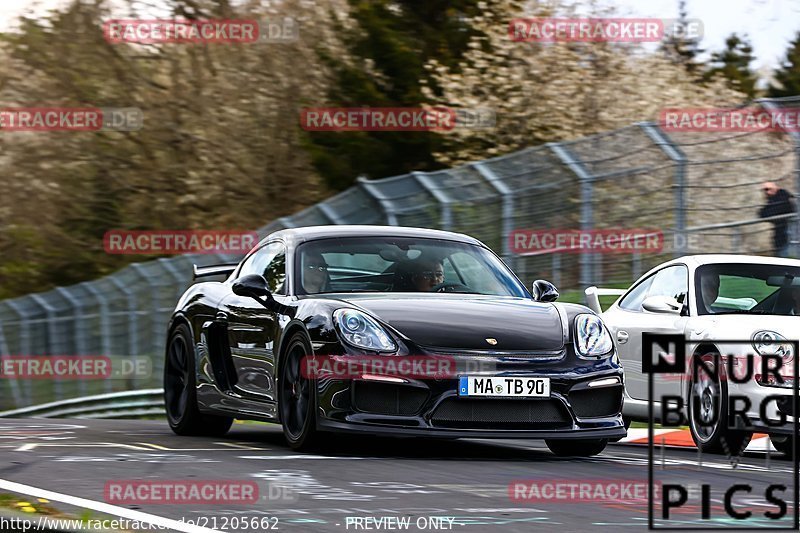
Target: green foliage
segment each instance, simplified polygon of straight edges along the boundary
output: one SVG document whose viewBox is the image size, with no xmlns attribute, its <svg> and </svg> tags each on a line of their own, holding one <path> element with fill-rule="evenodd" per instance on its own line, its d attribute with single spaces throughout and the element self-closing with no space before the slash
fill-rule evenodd
<svg viewBox="0 0 800 533">
<path fill-rule="evenodd" d="M 704 79 L 709 80 L 719 75 L 725 79 L 729 88 L 735 91 L 743 93 L 753 99 L 756 95 L 756 89 L 757 75 L 750 69 L 750 65 L 755 58 L 753 54 L 753 49 L 746 37 L 741 37 L 734 33 L 726 39 L 725 48 L 721 51 L 712 53 L 711 66 L 704 74 Z"/>
<path fill-rule="evenodd" d="M 311 205 L 328 194 L 302 148 L 298 120 L 300 109 L 326 90 L 327 84 L 315 45 L 336 52 L 336 40 L 318 32 L 307 32 L 295 43 L 238 45 L 132 45 L 108 43 L 103 34 L 103 22 L 115 14 L 103 3 L 73 2 L 41 18 L 22 19 L 18 29 L 4 34 L 0 43 L 0 100 L 12 107 L 134 107 L 141 110 L 145 123 L 139 131 L 53 132 L 4 132 L 0 137 L 0 168 L 4 193 L 0 200 L 0 297 L 13 296 L 92 279 L 151 257 L 111 255 L 104 252 L 103 235 L 112 229 L 175 230 L 254 230 L 275 219 Z M 192 1 L 170 0 L 170 7 L 179 18 L 265 18 L 260 12 L 235 13 L 227 2 L 214 0 Z M 330 28 L 329 21 L 306 3 L 287 0 L 280 5 L 311 28 Z"/>
<path fill-rule="evenodd" d="M 324 57 L 335 73 L 335 82 L 327 96 L 331 107 L 418 107 L 428 101 L 421 91 L 423 80 L 431 79 L 424 65 L 433 58 L 447 65 L 455 64 L 466 50 L 469 39 L 475 34 L 465 18 L 479 9 L 477 0 L 448 1 L 444 0 L 350 0 L 355 27 L 346 32 L 346 44 L 353 61 L 337 57 Z M 350 186 L 358 175 L 378 178 L 419 170 L 439 168 L 433 155 L 441 144 L 440 136 L 431 132 L 309 132 L 305 144 L 317 169 L 331 188 L 340 190 Z"/>
<path fill-rule="evenodd" d="M 660 49 L 671 59 L 676 63 L 682 65 L 693 78 L 697 77 L 702 65 L 698 58 L 704 51 L 700 46 L 700 38 L 685 36 L 690 23 L 687 10 L 686 0 L 680 0 L 679 5 L 679 16 L 677 20 L 677 25 L 679 30 L 677 34 L 668 36 L 663 42 Z"/>
<path fill-rule="evenodd" d="M 798 32 L 795 38 L 790 44 L 787 50 L 786 55 L 780 66 L 774 73 L 774 77 L 775 83 L 771 84 L 768 90 L 769 97 L 783 97 L 800 95 L 800 32 Z"/>
</svg>

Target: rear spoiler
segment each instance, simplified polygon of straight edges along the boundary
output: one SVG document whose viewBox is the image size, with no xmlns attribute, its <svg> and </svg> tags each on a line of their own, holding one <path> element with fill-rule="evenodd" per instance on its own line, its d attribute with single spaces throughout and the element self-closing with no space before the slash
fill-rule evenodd
<svg viewBox="0 0 800 533">
<path fill-rule="evenodd" d="M 197 279 L 203 277 L 217 276 L 220 275 L 229 276 L 238 267 L 238 263 L 234 264 L 224 264 L 199 267 L 195 264 L 193 266 L 193 279 Z"/>
<path fill-rule="evenodd" d="M 595 286 L 589 286 L 585 291 L 586 305 L 596 313 L 600 315 L 603 311 L 600 305 L 599 296 L 622 296 L 626 291 L 626 289 L 599 288 Z"/>
</svg>

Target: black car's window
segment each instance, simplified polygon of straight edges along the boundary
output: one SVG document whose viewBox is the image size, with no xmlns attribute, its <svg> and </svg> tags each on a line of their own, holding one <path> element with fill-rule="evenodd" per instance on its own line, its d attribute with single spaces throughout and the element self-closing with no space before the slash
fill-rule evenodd
<svg viewBox="0 0 800 533">
<path fill-rule="evenodd" d="M 663 269 L 656 273 L 651 286 L 647 294 L 648 297 L 653 296 L 664 296 L 672 298 L 682 303 L 686 303 L 686 298 L 688 291 L 688 269 L 683 265 L 675 265 Z"/>
<path fill-rule="evenodd" d="M 481 246 L 441 239 L 385 237 L 348 237 L 316 240 L 299 245 L 296 254 L 297 293 L 310 294 L 333 292 L 425 292 L 436 291 L 523 297 L 529 297 L 527 291 L 496 256 Z"/>
<path fill-rule="evenodd" d="M 642 304 L 653 281 L 654 276 L 652 275 L 640 283 L 623 297 L 619 304 L 622 309 L 639 312 L 643 311 Z"/>
<path fill-rule="evenodd" d="M 272 293 L 279 294 L 285 294 L 286 262 L 286 254 L 284 244 L 276 242 L 264 246 L 250 256 L 243 264 L 239 273 L 239 277 L 250 274 L 259 274 L 264 276 Z"/>
</svg>

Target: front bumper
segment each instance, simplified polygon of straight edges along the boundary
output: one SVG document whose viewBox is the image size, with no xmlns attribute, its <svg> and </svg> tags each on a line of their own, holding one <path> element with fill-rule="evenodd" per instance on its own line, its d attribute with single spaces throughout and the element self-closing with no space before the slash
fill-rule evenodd
<svg viewBox="0 0 800 533">
<path fill-rule="evenodd" d="M 794 415 L 795 391 L 793 387 L 789 389 L 783 388 L 764 386 L 751 381 L 745 384 L 736 384 L 731 386 L 729 390 L 730 395 L 743 396 L 751 402 L 751 407 L 747 413 L 749 427 L 745 426 L 740 417 L 736 417 L 735 424 L 737 428 L 775 435 L 788 435 L 797 434 L 798 426 Z"/>
<path fill-rule="evenodd" d="M 318 421 L 317 428 L 322 431 L 349 433 L 356 432 L 377 435 L 415 437 L 452 438 L 512 439 L 516 438 L 535 439 L 614 439 L 625 437 L 627 433 L 620 420 L 615 425 L 608 428 L 573 428 L 566 430 L 498 430 L 464 429 L 415 428 L 391 426 L 383 426 L 379 424 L 371 423 L 340 422 L 329 420 Z"/>
<path fill-rule="evenodd" d="M 439 379 L 404 379 L 402 383 L 392 383 L 371 379 L 341 379 L 321 378 L 317 380 L 318 429 L 326 431 L 448 438 L 541 438 L 614 439 L 626 436 L 621 414 L 624 383 L 622 369 L 613 358 L 597 361 L 578 360 L 573 354 L 566 354 L 561 360 L 544 362 L 498 356 L 492 362 L 495 370 L 487 375 L 502 376 L 549 377 L 551 386 L 550 398 L 478 398 L 458 396 L 458 377 L 450 377 Z M 604 386 L 589 387 L 601 380 Z"/>
</svg>

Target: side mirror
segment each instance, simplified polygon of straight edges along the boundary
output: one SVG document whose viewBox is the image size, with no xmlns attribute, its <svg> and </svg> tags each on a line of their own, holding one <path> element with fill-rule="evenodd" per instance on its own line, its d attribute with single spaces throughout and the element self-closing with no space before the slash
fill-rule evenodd
<svg viewBox="0 0 800 533">
<path fill-rule="evenodd" d="M 240 296 L 255 298 L 257 299 L 264 296 L 271 296 L 266 280 L 262 275 L 256 274 L 250 274 L 240 278 L 233 283 L 232 287 L 232 291 L 236 294 Z"/>
<path fill-rule="evenodd" d="M 559 296 L 559 293 L 556 287 L 548 281 L 539 279 L 533 282 L 532 289 L 533 300 L 540 302 L 552 302 L 557 300 Z"/>
<path fill-rule="evenodd" d="M 655 295 L 647 298 L 643 301 L 642 306 L 644 310 L 655 313 L 680 314 L 683 307 L 683 304 L 679 302 L 675 299 L 667 296 Z"/>
</svg>

